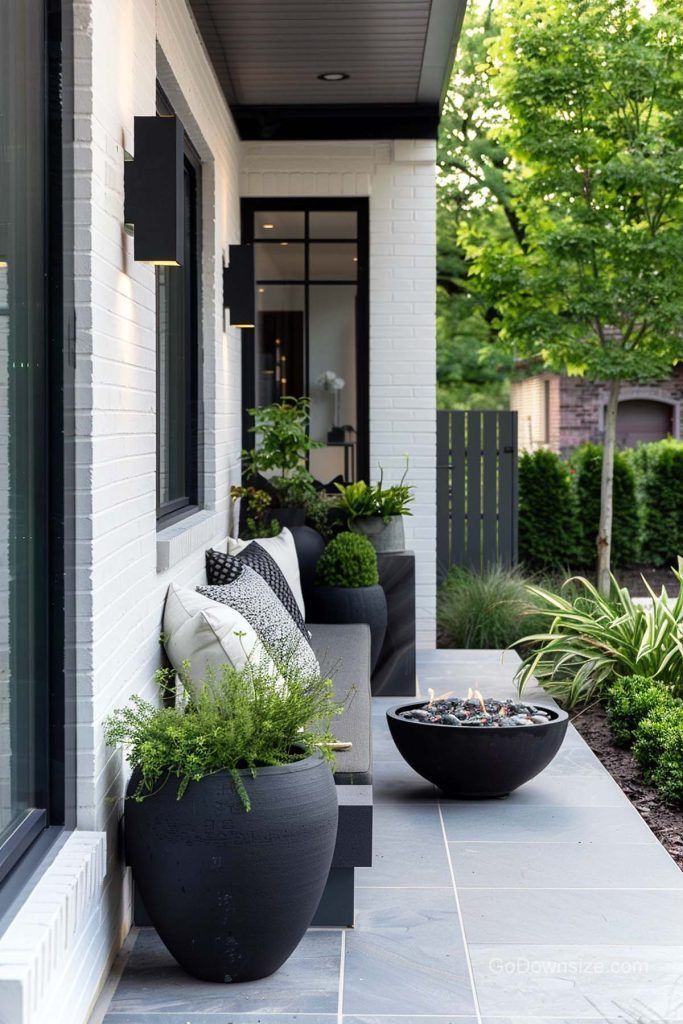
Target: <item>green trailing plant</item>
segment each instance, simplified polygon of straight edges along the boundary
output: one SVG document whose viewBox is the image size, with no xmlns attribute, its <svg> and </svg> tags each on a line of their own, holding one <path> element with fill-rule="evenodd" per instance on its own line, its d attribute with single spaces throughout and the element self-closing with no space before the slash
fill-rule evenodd
<svg viewBox="0 0 683 1024">
<path fill-rule="evenodd" d="M 271 496 L 265 491 L 258 488 L 242 486 L 232 486 L 230 493 L 233 504 L 241 499 L 244 504 L 244 525 L 241 532 L 244 539 L 252 539 L 260 537 L 270 537 L 278 535 L 281 530 L 280 523 L 275 519 L 268 520 L 267 513 L 271 505 Z"/>
<path fill-rule="evenodd" d="M 683 804 L 683 702 L 677 701 L 670 705 L 664 705 L 652 711 L 640 724 L 636 733 L 633 754 L 642 769 L 646 780 L 652 783 L 668 803 Z"/>
<path fill-rule="evenodd" d="M 437 623 L 439 646 L 460 649 L 501 649 L 511 645 L 527 632 L 542 628 L 543 620 L 537 616 L 538 604 L 529 593 L 524 576 L 517 570 L 509 570 L 497 567 L 476 573 L 454 566 L 439 588 L 437 598 Z"/>
<path fill-rule="evenodd" d="M 283 680 L 276 681 L 264 665 L 249 661 L 243 669 L 236 669 L 226 664 L 207 676 L 199 687 L 190 678 L 187 662 L 179 678 L 182 697 L 174 706 L 158 706 L 137 696 L 132 697 L 128 706 L 114 711 L 105 724 L 105 739 L 109 745 L 124 748 L 129 765 L 140 772 L 140 781 L 132 797 L 139 801 L 155 792 L 172 778 L 178 780 L 178 799 L 182 798 L 190 784 L 222 770 L 230 774 L 246 810 L 250 810 L 250 802 L 238 770 L 247 768 L 254 777 L 261 766 L 292 764 L 319 748 L 328 761 L 333 759 L 330 725 L 332 717 L 342 712 L 342 707 L 334 700 L 331 680 L 320 677 L 303 678 L 293 669 L 282 668 Z M 155 676 L 163 693 L 170 691 L 173 674 L 168 670 L 160 670 Z"/>
<path fill-rule="evenodd" d="M 329 542 L 318 562 L 317 575 L 320 583 L 330 586 L 350 588 L 368 587 L 378 584 L 379 578 L 377 554 L 371 543 L 366 537 L 348 532 L 339 534 Z"/>
<path fill-rule="evenodd" d="M 322 442 L 312 439 L 309 433 L 310 411 L 310 399 L 283 397 L 278 403 L 248 410 L 254 421 L 249 431 L 256 436 L 254 449 L 242 451 L 244 471 L 247 478 L 260 474 L 269 474 L 268 483 L 273 489 L 280 506 L 303 507 L 315 494 L 315 481 L 306 464 L 307 455 L 313 450 L 324 446 Z"/>
<path fill-rule="evenodd" d="M 627 676 L 619 679 L 611 685 L 607 693 L 607 715 L 610 727 L 615 739 L 620 745 L 628 747 L 633 743 L 639 724 L 654 711 L 673 706 L 675 701 L 670 692 L 660 681 L 641 676 Z"/>
<path fill-rule="evenodd" d="M 641 513 L 641 559 L 644 563 L 659 566 L 675 564 L 678 556 L 683 554 L 683 441 L 670 439 L 639 445 L 632 454 L 636 475 L 639 508 Z"/>
<path fill-rule="evenodd" d="M 650 606 L 634 602 L 626 588 L 620 588 L 614 576 L 610 598 L 604 598 L 589 580 L 579 577 L 575 578 L 584 593 L 571 599 L 532 585 L 528 589 L 542 604 L 540 612 L 549 623 L 547 631 L 529 635 L 516 642 L 532 648 L 518 668 L 516 678 L 520 694 L 533 676 L 568 708 L 592 698 L 620 676 L 639 675 L 659 680 L 677 695 L 683 692 L 683 564 L 679 561 L 679 571 L 673 571 L 679 585 L 677 596 L 669 598 L 665 587 L 658 596 L 644 580 L 652 601 Z"/>
<path fill-rule="evenodd" d="M 569 469 L 556 454 L 547 449 L 540 449 L 532 453 L 523 453 L 519 460 L 519 556 L 522 563 L 531 570 L 555 570 L 574 564 L 578 553 L 578 509 Z"/>
<path fill-rule="evenodd" d="M 597 556 L 596 542 L 599 530 L 600 516 L 603 449 L 601 445 L 586 443 L 577 448 L 572 455 L 570 463 L 575 475 L 579 530 L 579 559 L 581 565 L 594 567 Z M 635 474 L 628 458 L 621 452 L 617 451 L 614 456 L 613 475 L 613 502 L 611 548 L 611 561 L 613 566 L 631 564 L 637 559 L 639 544 L 639 524 L 636 500 Z"/>
</svg>

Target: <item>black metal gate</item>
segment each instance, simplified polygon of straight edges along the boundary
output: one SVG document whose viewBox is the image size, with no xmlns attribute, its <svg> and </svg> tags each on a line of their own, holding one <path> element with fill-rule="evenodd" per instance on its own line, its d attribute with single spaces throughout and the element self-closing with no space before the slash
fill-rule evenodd
<svg viewBox="0 0 683 1024">
<path fill-rule="evenodd" d="M 517 437 L 517 413 L 506 411 L 456 411 L 437 412 L 437 560 L 439 579 L 443 579 L 450 567 L 456 565 L 479 571 L 494 565 L 513 566 L 517 559 L 518 454 Z"/>
</svg>

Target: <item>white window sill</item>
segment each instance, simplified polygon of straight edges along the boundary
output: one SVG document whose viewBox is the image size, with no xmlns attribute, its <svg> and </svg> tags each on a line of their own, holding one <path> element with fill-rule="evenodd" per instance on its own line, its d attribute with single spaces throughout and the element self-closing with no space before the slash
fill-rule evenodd
<svg viewBox="0 0 683 1024">
<path fill-rule="evenodd" d="M 219 515 L 216 511 L 201 510 L 176 523 L 157 532 L 157 572 L 160 573 L 168 570 L 194 553 L 199 549 L 208 546 L 219 530 Z"/>
</svg>

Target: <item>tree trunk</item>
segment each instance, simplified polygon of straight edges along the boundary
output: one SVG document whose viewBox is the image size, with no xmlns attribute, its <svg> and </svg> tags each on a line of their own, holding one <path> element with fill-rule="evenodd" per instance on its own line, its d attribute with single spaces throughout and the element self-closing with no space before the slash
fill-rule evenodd
<svg viewBox="0 0 683 1024">
<path fill-rule="evenodd" d="M 611 584 L 610 578 L 613 506 L 613 484 L 617 415 L 621 381 L 613 380 L 610 385 L 605 421 L 601 483 L 600 521 L 597 539 L 597 586 L 600 593 L 605 597 L 609 596 Z"/>
</svg>

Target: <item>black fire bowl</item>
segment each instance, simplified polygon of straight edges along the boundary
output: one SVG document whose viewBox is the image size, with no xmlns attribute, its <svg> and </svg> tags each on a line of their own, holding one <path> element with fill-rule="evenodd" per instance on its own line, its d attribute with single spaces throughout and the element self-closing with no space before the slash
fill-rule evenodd
<svg viewBox="0 0 683 1024">
<path fill-rule="evenodd" d="M 568 714 L 555 707 L 534 701 L 534 706 L 548 713 L 551 718 L 545 723 L 505 729 L 490 727 L 456 727 L 400 717 L 400 713 L 426 707 L 426 701 L 399 705 L 387 711 L 388 726 L 397 748 L 405 760 L 414 770 L 449 796 L 464 799 L 477 799 L 503 797 L 538 775 L 555 757 L 564 739 L 568 723 Z"/>
</svg>

